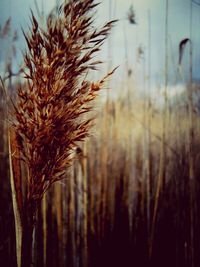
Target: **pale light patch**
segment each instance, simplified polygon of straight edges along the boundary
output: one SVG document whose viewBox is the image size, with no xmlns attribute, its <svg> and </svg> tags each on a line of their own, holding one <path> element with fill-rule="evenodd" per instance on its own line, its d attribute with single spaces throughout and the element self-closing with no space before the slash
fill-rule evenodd
<svg viewBox="0 0 200 267">
<path fill-rule="evenodd" d="M 177 96 L 179 96 L 186 90 L 186 86 L 182 84 L 177 84 L 175 85 L 171 85 L 167 86 L 167 94 L 168 98 L 173 98 Z M 164 96 L 165 88 L 163 85 L 160 90 L 162 96 L 163 94 Z"/>
</svg>

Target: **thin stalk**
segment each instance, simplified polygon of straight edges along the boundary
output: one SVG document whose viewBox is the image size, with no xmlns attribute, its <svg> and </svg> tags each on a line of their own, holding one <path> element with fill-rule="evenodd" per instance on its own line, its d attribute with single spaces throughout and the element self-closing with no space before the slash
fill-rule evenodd
<svg viewBox="0 0 200 267">
<path fill-rule="evenodd" d="M 58 249 L 59 265 L 61 265 L 61 257 L 62 239 L 62 196 L 61 192 L 62 192 L 61 184 L 57 184 L 55 187 L 55 205 L 56 209 L 55 211 L 56 215 L 57 227 L 58 245 Z"/>
<path fill-rule="evenodd" d="M 147 170 L 147 229 L 148 237 L 149 249 L 150 247 L 150 232 L 151 222 L 150 224 L 151 218 L 151 194 L 152 188 L 151 190 L 152 180 L 152 165 L 151 146 L 152 141 L 151 130 L 152 107 L 151 104 L 151 13 L 149 9 L 148 14 L 148 92 L 149 90 L 148 97 L 148 104 L 147 102 L 148 116 L 147 120 L 148 126 L 147 138 L 148 140 L 148 151 Z"/>
<path fill-rule="evenodd" d="M 47 202 L 46 194 L 45 193 L 42 201 L 42 211 L 43 221 L 42 219 L 43 224 L 42 226 L 43 232 L 42 230 L 43 234 L 43 266 L 46 267 L 46 260 L 47 252 L 46 254 L 47 250 L 47 218 L 46 214 L 47 208 L 46 202 Z"/>
<path fill-rule="evenodd" d="M 83 160 L 82 175 L 83 185 L 82 183 L 83 197 L 83 236 L 84 254 L 84 265 L 82 266 L 87 267 L 88 265 L 88 244 L 87 240 L 88 234 L 88 197 L 87 193 L 88 188 L 87 177 L 87 160 L 85 157 L 81 160 Z M 86 143 L 84 143 L 83 155 L 86 155 Z"/>
<path fill-rule="evenodd" d="M 11 196 L 12 200 L 14 217 L 15 225 L 15 237 L 16 247 L 17 267 L 21 267 L 21 263 L 22 259 L 21 260 L 22 244 L 22 201 L 21 180 L 21 171 L 19 161 L 14 158 L 14 156 L 19 156 L 19 152 L 17 146 L 15 137 L 11 131 L 11 129 L 8 130 L 8 124 L 5 119 L 4 125 L 7 132 L 7 137 L 8 143 L 6 142 L 8 146 L 9 164 L 10 179 L 11 191 Z M 8 96 L 4 83 L 1 76 L 0 77 L 0 81 L 1 83 L 4 96 L 5 103 L 5 117 L 8 118 L 8 106 L 12 101 Z"/>
<path fill-rule="evenodd" d="M 190 1 L 190 63 L 189 76 L 188 97 L 188 111 L 189 119 L 188 140 L 188 146 L 189 168 L 189 190 L 190 200 L 189 198 L 190 204 L 190 249 L 189 253 L 191 262 L 191 267 L 194 267 L 194 203 L 195 199 L 194 194 L 194 182 L 195 184 L 194 175 L 194 127 L 193 122 L 194 124 L 193 103 L 193 84 L 192 86 L 193 78 L 193 50 L 192 43 L 193 45 L 192 38 L 192 30 L 193 10 L 192 1 Z"/>
<path fill-rule="evenodd" d="M 158 208 L 160 197 L 160 195 L 163 190 L 163 193 L 165 188 L 166 170 L 166 131 L 167 127 L 168 109 L 168 96 L 167 92 L 168 82 L 168 11 L 169 9 L 168 0 L 166 0 L 166 6 L 165 27 L 165 79 L 164 86 L 165 84 L 164 93 L 164 104 L 163 121 L 162 132 L 161 149 L 158 178 L 156 190 L 155 201 L 153 213 L 152 224 L 151 237 L 150 252 L 150 256 L 152 256 L 153 244 L 154 240 L 154 236 L 156 223 Z"/>
<path fill-rule="evenodd" d="M 143 163 L 144 163 L 143 167 L 143 171 L 142 178 L 143 176 L 142 183 L 142 205 L 141 210 L 142 208 L 142 215 L 144 219 L 145 217 L 145 193 L 147 188 L 144 187 L 146 187 L 147 171 L 146 161 L 147 155 L 146 151 L 147 143 L 147 133 L 144 129 L 143 140 Z M 143 120 L 142 124 L 145 125 L 147 124 L 147 104 L 146 100 L 147 102 L 146 79 L 146 63 L 145 56 L 144 56 L 142 64 L 143 70 L 142 76 L 143 84 L 144 95 L 143 104 Z"/>
<path fill-rule="evenodd" d="M 13 208 L 15 224 L 16 245 L 17 264 L 18 267 L 21 267 L 21 260 L 22 242 L 22 224 L 19 207 L 18 205 L 16 188 L 15 186 L 14 173 L 13 166 L 12 157 L 11 140 L 10 133 L 8 133 L 8 137 L 9 157 L 9 165 L 10 175 L 11 191 Z"/>
</svg>

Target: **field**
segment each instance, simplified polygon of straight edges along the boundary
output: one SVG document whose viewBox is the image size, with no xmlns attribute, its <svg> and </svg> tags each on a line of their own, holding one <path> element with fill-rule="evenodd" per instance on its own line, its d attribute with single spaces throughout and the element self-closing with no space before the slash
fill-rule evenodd
<svg viewBox="0 0 200 267">
<path fill-rule="evenodd" d="M 200 262 L 199 246 L 200 242 L 200 167 L 199 163 L 200 152 L 199 83 L 193 81 L 191 64 L 189 72 L 189 80 L 184 84 L 181 93 L 176 92 L 176 84 L 169 86 L 168 75 L 168 54 L 165 55 L 164 92 L 160 89 L 150 90 L 151 73 L 142 73 L 140 83 L 136 83 L 132 74 L 127 65 L 124 72 L 119 68 L 106 77 L 104 89 L 99 91 L 103 79 L 98 83 L 92 83 L 89 95 L 92 99 L 92 111 L 88 112 L 81 105 L 89 100 L 76 89 L 76 81 L 73 75 L 78 75 L 78 59 L 70 50 L 65 51 L 77 64 L 77 69 L 69 69 L 65 78 L 70 80 L 72 88 L 68 85 L 68 93 L 63 98 L 67 107 L 61 103 L 62 110 L 54 109 L 57 103 L 52 108 L 52 121 L 65 123 L 63 115 L 72 114 L 69 120 L 70 129 L 61 127 L 57 123 L 56 141 L 51 141 L 51 129 L 48 125 L 48 118 L 43 121 L 40 131 L 33 130 L 34 137 L 29 138 L 28 132 L 33 126 L 31 119 L 40 119 L 41 111 L 29 112 L 29 100 L 35 107 L 40 104 L 39 97 L 43 83 L 40 72 L 37 55 L 34 44 L 37 36 L 37 22 L 32 14 L 32 37 L 26 36 L 28 45 L 34 45 L 29 50 L 33 63 L 25 56 L 25 60 L 33 86 L 17 78 L 9 78 L 1 81 L 0 102 L 0 257 L 0 266 L 20 267 L 19 260 L 22 256 L 22 266 L 47 267 L 105 267 L 110 266 L 130 267 L 134 266 L 143 267 L 169 266 L 176 267 L 198 267 Z M 47 169 L 55 169 L 50 159 L 43 154 L 31 154 L 33 144 L 44 146 L 48 154 L 49 147 L 46 140 L 51 144 L 58 146 L 59 150 L 68 145 L 73 158 L 72 165 L 70 157 L 65 150 L 67 160 L 60 163 L 59 169 L 52 178 Z M 63 83 L 52 79 L 52 90 L 62 98 Z M 50 177 L 47 184 L 43 184 L 43 180 L 35 180 L 33 174 L 34 169 L 38 176 L 46 172 Z M 60 78 L 63 66 L 53 61 L 58 71 L 53 75 Z M 123 72 L 123 83 L 115 85 L 115 77 Z M 84 112 L 83 119 L 77 116 L 75 125 L 71 124 L 77 114 L 76 109 Z M 46 61 L 41 59 L 43 70 L 42 77 L 46 77 Z M 88 130 L 87 121 L 94 117 L 92 128 Z M 25 125 L 24 119 L 30 123 L 28 129 L 22 130 Z M 24 244 L 29 244 L 31 251 L 24 250 Z M 62 62 L 62 53 L 55 52 Z M 22 234 L 22 255 L 19 249 Z M 52 150 L 51 157 L 58 160 Z M 175 92 L 170 97 L 169 88 Z M 30 64 L 35 64 L 32 73 Z M 38 138 L 41 131 L 44 138 Z M 19 136 L 23 136 L 23 142 L 20 142 Z M 61 29 L 58 25 L 56 36 Z M 57 140 L 63 144 L 59 148 Z M 28 254 L 32 258 L 25 261 Z M 109 25 L 103 29 L 110 30 Z M 78 131 L 77 137 L 72 135 Z M 96 98 L 96 91 L 100 96 Z M 84 99 L 79 102 L 78 97 Z M 23 233 L 27 234 L 24 240 Z M 31 101 L 31 96 L 36 99 Z M 150 66 L 151 62 L 145 62 Z M 18 211 L 22 221 L 18 217 Z M 27 97 L 28 101 L 23 101 Z"/>
</svg>

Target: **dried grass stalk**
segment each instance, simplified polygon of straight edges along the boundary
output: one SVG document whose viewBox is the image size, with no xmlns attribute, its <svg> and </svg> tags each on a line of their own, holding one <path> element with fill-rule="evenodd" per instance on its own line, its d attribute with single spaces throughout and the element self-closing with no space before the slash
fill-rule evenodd
<svg viewBox="0 0 200 267">
<path fill-rule="evenodd" d="M 26 80 L 26 85 L 18 89 L 17 100 L 16 106 L 14 112 L 14 121 L 13 126 L 16 136 L 21 160 L 23 160 L 27 169 L 26 188 L 26 194 L 22 220 L 25 238 L 23 243 L 30 243 L 33 229 L 36 219 L 36 212 L 39 205 L 44 194 L 53 183 L 62 179 L 66 176 L 66 168 L 71 165 L 73 158 L 73 151 L 79 141 L 83 141 L 88 135 L 93 119 L 86 119 L 83 115 L 92 109 L 92 102 L 96 97 L 104 84 L 106 78 L 114 72 L 109 73 L 101 80 L 95 83 L 86 79 L 88 72 L 95 69 L 101 62 L 92 60 L 93 56 L 100 51 L 102 45 L 113 25 L 115 21 L 108 22 L 101 29 L 97 30 L 92 25 L 94 12 L 90 12 L 98 5 L 94 0 L 75 0 L 63 5 L 59 8 L 59 16 L 55 18 L 52 14 L 47 18 L 45 28 L 41 28 L 32 12 L 32 24 L 31 33 L 24 34 L 28 48 L 28 51 L 24 54 L 25 68 L 24 72 Z M 26 250 L 22 266 L 30 266 L 31 256 L 30 248 L 25 247 L 21 248 Z"/>
<path fill-rule="evenodd" d="M 10 179 L 12 196 L 13 210 L 14 214 L 15 226 L 16 246 L 16 252 L 17 262 L 17 266 L 21 266 L 21 258 L 22 238 L 22 224 L 21 215 L 20 204 L 22 204 L 20 198 L 19 200 L 21 191 L 17 191 L 18 187 L 16 186 L 16 182 L 20 176 L 17 176 L 15 175 L 20 173 L 16 173 L 16 166 L 18 166 L 18 164 L 16 165 L 15 166 L 16 162 L 13 162 L 12 151 L 13 146 L 11 134 L 9 132 L 8 136 L 9 156 L 9 163 Z"/>
</svg>

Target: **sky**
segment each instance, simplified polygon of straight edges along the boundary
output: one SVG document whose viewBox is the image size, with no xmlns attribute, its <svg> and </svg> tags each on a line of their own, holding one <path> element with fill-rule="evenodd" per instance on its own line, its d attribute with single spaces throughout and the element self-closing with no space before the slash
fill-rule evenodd
<svg viewBox="0 0 200 267">
<path fill-rule="evenodd" d="M 112 32 L 111 36 L 105 44 L 100 56 L 103 60 L 107 62 L 107 68 L 111 68 L 120 65 L 118 72 L 121 75 L 116 75 L 115 79 L 116 83 L 122 82 L 127 75 L 127 69 L 131 70 L 132 76 L 135 81 L 141 84 L 143 76 L 149 78 L 148 64 L 151 63 L 151 68 L 150 73 L 152 82 L 152 86 L 163 86 L 164 82 L 165 64 L 165 44 L 166 30 L 165 26 L 166 12 L 166 0 L 102 0 L 100 5 L 97 10 L 96 19 L 97 25 L 103 25 L 103 23 L 111 19 L 118 19 L 118 22 Z M 178 66 L 178 50 L 179 44 L 182 39 L 190 37 L 190 0 L 168 0 L 169 6 L 167 39 L 168 37 L 169 84 L 174 84 L 182 81 L 187 82 L 189 70 L 189 47 L 185 49 L 182 65 L 182 74 L 179 78 L 176 74 Z M 35 9 L 35 0 L 0 0 L 0 23 L 2 26 L 8 17 L 12 17 L 12 29 L 18 31 L 19 39 L 17 46 L 17 50 L 23 49 L 24 43 L 21 31 L 21 27 L 27 29 L 29 22 L 30 12 L 30 8 Z M 192 9 L 193 14 L 192 29 L 193 57 L 193 79 L 197 81 L 200 77 L 199 65 L 200 61 L 200 34 L 199 30 L 200 18 L 200 7 L 193 2 Z M 59 0 L 37 0 L 39 8 L 44 10 L 44 14 L 48 14 Z M 127 18 L 128 10 L 132 4 L 136 15 L 136 25 L 130 24 Z M 1 68 L 3 67 L 2 58 L 4 57 L 7 44 L 0 43 L 0 50 Z M 138 62 L 137 52 L 140 45 L 144 51 L 143 58 Z M 21 53 L 19 50 L 16 62 L 20 63 Z M 151 37 L 149 39 L 149 31 Z M 149 43 L 151 48 L 149 50 Z"/>
</svg>

